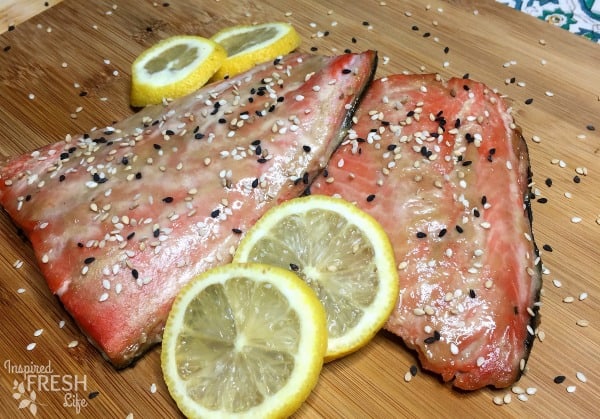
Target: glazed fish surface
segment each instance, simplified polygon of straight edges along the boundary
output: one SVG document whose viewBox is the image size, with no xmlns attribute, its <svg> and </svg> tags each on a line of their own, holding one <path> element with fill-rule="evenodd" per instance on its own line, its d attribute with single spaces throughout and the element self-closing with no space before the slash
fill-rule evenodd
<svg viewBox="0 0 600 419">
<path fill-rule="evenodd" d="M 325 165 L 343 138 L 358 101 L 375 72 L 378 57 L 374 51 L 330 57 L 296 53 L 259 66 L 239 76 L 207 86 L 190 95 L 165 105 L 150 107 L 113 126 L 61 141 L 0 164 L 0 204 L 31 241 L 39 267 L 49 286 L 86 335 L 116 367 L 125 367 L 160 339 L 173 298 L 191 278 L 210 267 L 228 262 L 241 236 L 271 206 L 301 194 Z"/>
<path fill-rule="evenodd" d="M 334 154 L 323 177 L 319 177 L 311 187 L 311 193 L 341 196 L 370 213 L 382 224 L 393 244 L 400 276 L 400 292 L 397 306 L 384 328 L 401 337 L 408 347 L 416 350 L 423 368 L 439 374 L 457 388 L 471 390 L 486 386 L 507 387 L 518 379 L 525 365 L 534 337 L 532 333 L 537 326 L 541 280 L 541 265 L 532 232 L 529 198 L 531 174 L 526 144 L 503 100 L 484 85 L 471 80 L 454 78 L 444 83 L 437 75 L 397 75 L 377 80 L 372 83 L 355 115 L 355 123 L 342 145 Z"/>
</svg>

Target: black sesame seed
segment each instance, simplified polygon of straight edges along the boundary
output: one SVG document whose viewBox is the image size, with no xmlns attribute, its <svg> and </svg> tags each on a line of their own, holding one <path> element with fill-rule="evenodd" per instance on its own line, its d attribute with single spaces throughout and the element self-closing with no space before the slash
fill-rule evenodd
<svg viewBox="0 0 600 419">
<path fill-rule="evenodd" d="M 234 234 L 241 234 L 242 232 L 242 230 L 238 228 L 233 228 L 232 231 Z"/>
<path fill-rule="evenodd" d="M 289 265 L 291 270 L 295 272 L 299 271 L 299 266 L 293 263 L 289 263 L 291 264 Z"/>
<path fill-rule="evenodd" d="M 93 263 L 95 261 L 95 257 L 89 257 L 85 259 L 84 262 L 86 265 L 89 264 Z"/>
<path fill-rule="evenodd" d="M 259 181 L 258 177 L 257 179 L 256 177 L 252 182 L 252 188 L 254 188 L 258 187 Z"/>
<path fill-rule="evenodd" d="M 260 158 L 256 160 L 258 161 L 256 162 L 263 164 L 261 163 L 266 163 L 267 161 L 267 159 L 265 158 Z"/>
<path fill-rule="evenodd" d="M 376 195 L 375 194 L 371 194 L 367 196 L 367 199 L 366 197 L 367 202 L 371 202 L 375 199 Z"/>
<path fill-rule="evenodd" d="M 175 134 L 174 131 L 171 130 L 169 129 L 165 131 L 165 135 L 171 136 Z"/>
<path fill-rule="evenodd" d="M 310 51 L 314 52 L 318 50 L 318 47 L 312 46 L 310 49 Z"/>
<path fill-rule="evenodd" d="M 344 53 L 348 54 L 351 53 L 351 49 L 347 48 L 344 50 Z"/>
<path fill-rule="evenodd" d="M 529 98 L 524 101 L 524 103 L 527 105 L 531 105 L 529 104 L 533 103 L 533 98 Z"/>
<path fill-rule="evenodd" d="M 392 151 L 396 149 L 397 145 L 395 144 L 390 144 L 387 146 L 387 150 L 390 151 Z"/>
<path fill-rule="evenodd" d="M 461 121 L 460 118 L 457 118 L 455 122 L 454 127 L 458 129 L 461 125 Z"/>
<path fill-rule="evenodd" d="M 311 151 L 311 147 L 307 145 L 303 145 L 303 147 L 302 147 L 304 152 L 308 152 L 307 153 Z"/>
<path fill-rule="evenodd" d="M 579 183 L 581 182 L 581 178 L 577 175 L 576 174 L 573 178 L 573 182 L 578 184 Z"/>
<path fill-rule="evenodd" d="M 128 234 L 126 238 L 127 240 L 131 240 L 135 235 L 135 232 L 132 232 Z"/>
<path fill-rule="evenodd" d="M 460 225 L 456 225 L 456 231 L 459 233 L 463 233 L 464 231 L 464 230 Z"/>
<path fill-rule="evenodd" d="M 61 174 L 59 177 L 59 182 L 63 182 L 66 178 L 66 176 Z"/>
<path fill-rule="evenodd" d="M 560 384 L 564 382 L 566 378 L 564 375 L 557 375 L 559 376 L 555 376 L 553 380 L 555 384 Z"/>
<path fill-rule="evenodd" d="M 159 228 L 155 228 L 157 229 L 153 230 L 153 236 L 156 238 L 158 238 L 160 234 L 160 230 Z"/>
<path fill-rule="evenodd" d="M 470 89 L 471 88 L 467 85 L 463 85 L 463 89 L 466 91 L 469 91 Z"/>
<path fill-rule="evenodd" d="M 139 275 L 139 273 L 136 269 L 132 269 L 131 273 L 134 279 L 138 279 Z"/>
<path fill-rule="evenodd" d="M 427 234 L 424 232 L 417 232 L 416 235 L 417 238 L 423 238 L 427 237 Z"/>
<path fill-rule="evenodd" d="M 70 153 L 64 152 L 60 154 L 60 159 L 63 160 L 68 159 L 70 155 L 68 154 Z"/>
<path fill-rule="evenodd" d="M 259 139 L 255 140 L 251 143 L 251 145 L 256 146 L 258 146 L 261 142 L 261 140 Z"/>
<path fill-rule="evenodd" d="M 353 37 L 351 39 L 352 44 L 353 43 L 357 43 L 357 38 Z"/>
<path fill-rule="evenodd" d="M 173 197 L 168 196 L 168 197 L 163 198 L 162 201 L 166 203 L 169 203 L 173 202 Z"/>
<path fill-rule="evenodd" d="M 481 204 L 485 206 L 487 202 L 487 197 L 484 195 L 483 197 L 482 195 Z"/>
<path fill-rule="evenodd" d="M 410 369 L 410 372 L 413 377 L 417 375 L 418 371 L 418 370 L 417 366 L 413 364 L 412 366 L 411 364 L 409 371 Z"/>
<path fill-rule="evenodd" d="M 468 160 L 463 162 L 462 161 L 462 166 L 470 166 L 472 163 L 472 161 Z"/>
<path fill-rule="evenodd" d="M 219 118 L 218 121 L 218 123 L 223 124 L 224 124 L 228 121 L 224 118 Z"/>
<path fill-rule="evenodd" d="M 544 204 L 548 202 L 548 199 L 544 197 L 540 198 L 536 201 L 539 202 L 537 203 Z"/>
<path fill-rule="evenodd" d="M 435 330 L 433 336 L 436 341 L 439 341 L 441 338 L 441 333 L 440 335 L 439 331 Z"/>
<path fill-rule="evenodd" d="M 462 77 L 464 79 L 469 79 L 470 75 L 469 73 L 465 73 Z"/>
<path fill-rule="evenodd" d="M 15 25 L 10 25 L 9 24 L 8 29 L 9 32 L 14 30 L 15 29 Z"/>
<path fill-rule="evenodd" d="M 447 230 L 446 228 L 442 228 L 439 233 L 438 236 L 439 237 L 441 238 L 442 237 L 446 234 Z"/>
<path fill-rule="evenodd" d="M 262 147 L 259 145 L 258 145 L 255 150 L 255 154 L 259 156 L 262 155 Z"/>
<path fill-rule="evenodd" d="M 449 47 L 446 46 L 444 49 L 444 53 L 447 54 L 449 51 L 450 50 Z"/>
<path fill-rule="evenodd" d="M 343 69 L 342 72 L 342 74 L 350 74 L 352 71 L 353 70 L 347 69 Z"/>
<path fill-rule="evenodd" d="M 309 182 L 309 173 L 307 172 L 306 171 L 303 175 L 302 180 L 303 184 L 308 184 Z"/>
<path fill-rule="evenodd" d="M 12 46 L 8 45 L 4 47 L 3 50 L 4 52 L 8 52 L 11 48 L 11 47 Z"/>
<path fill-rule="evenodd" d="M 213 218 L 217 218 L 220 214 L 220 209 L 216 209 L 212 211 L 210 215 Z"/>
<path fill-rule="evenodd" d="M 95 398 L 101 393 L 98 391 L 93 391 L 88 394 L 88 399 L 90 399 L 90 400 Z"/>
<path fill-rule="evenodd" d="M 426 38 L 430 37 L 431 35 L 431 33 L 429 32 L 425 32 L 424 34 L 423 32 L 423 37 Z"/>
<path fill-rule="evenodd" d="M 424 342 L 426 344 L 432 344 L 436 342 L 436 339 L 432 336 L 430 336 L 426 338 L 425 337 Z"/>
<path fill-rule="evenodd" d="M 80 97 L 84 97 L 87 96 L 88 92 L 86 91 L 81 91 L 79 94 Z"/>
<path fill-rule="evenodd" d="M 84 246 L 84 244 L 80 242 L 78 242 L 77 245 L 79 248 L 83 248 Z"/>
<path fill-rule="evenodd" d="M 413 25 L 411 29 L 414 31 L 418 31 L 419 30 L 418 26 L 414 25 Z"/>
<path fill-rule="evenodd" d="M 473 209 L 473 214 L 476 218 L 480 217 L 480 213 L 478 209 L 476 208 Z"/>
<path fill-rule="evenodd" d="M 157 150 L 160 150 L 161 149 L 161 145 L 159 144 L 155 144 L 157 143 L 153 144 L 153 148 Z"/>
<path fill-rule="evenodd" d="M 587 130 L 591 131 L 595 131 L 595 126 L 590 124 L 589 123 L 586 127 Z"/>
<path fill-rule="evenodd" d="M 476 294 L 474 290 L 473 289 L 469 289 L 469 294 L 470 298 L 476 298 Z"/>
<path fill-rule="evenodd" d="M 194 138 L 198 140 L 202 139 L 206 136 L 202 133 L 197 132 L 196 134 L 195 132 Z"/>
<path fill-rule="evenodd" d="M 551 187 L 553 182 L 551 178 L 547 178 L 545 181 L 545 184 L 549 187 Z"/>
<path fill-rule="evenodd" d="M 367 21 L 363 21 L 362 24 L 364 26 L 369 26 L 369 22 Z"/>
<path fill-rule="evenodd" d="M 280 96 L 277 98 L 277 102 L 280 103 L 284 102 L 285 98 L 284 96 Z"/>
<path fill-rule="evenodd" d="M 544 250 L 548 252 L 552 252 L 553 250 L 553 249 L 550 245 L 546 244 L 544 244 L 543 247 Z"/>
<path fill-rule="evenodd" d="M 142 174 L 141 172 L 137 172 L 135 175 L 135 178 L 139 180 L 140 179 L 142 178 Z"/>
</svg>

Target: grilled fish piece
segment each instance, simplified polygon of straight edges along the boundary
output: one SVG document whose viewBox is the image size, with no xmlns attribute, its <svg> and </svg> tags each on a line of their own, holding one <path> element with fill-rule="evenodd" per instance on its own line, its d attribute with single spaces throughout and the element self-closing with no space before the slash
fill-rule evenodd
<svg viewBox="0 0 600 419">
<path fill-rule="evenodd" d="M 387 232 L 394 246 L 401 282 L 398 303 L 385 328 L 401 337 L 408 347 L 416 350 L 423 368 L 438 373 L 457 388 L 471 390 L 486 386 L 505 387 L 517 380 L 528 357 L 538 317 L 541 265 L 532 232 L 529 198 L 531 176 L 526 145 L 503 100 L 484 85 L 467 79 L 452 79 L 446 82 L 434 75 L 395 75 L 372 83 L 355 115 L 355 124 L 329 164 L 324 177 L 319 177 L 310 188 L 313 194 L 338 195 L 357 204 L 376 218 Z"/>
<path fill-rule="evenodd" d="M 342 139 L 358 101 L 376 71 L 377 55 L 372 50 L 359 54 L 348 54 L 332 57 L 303 54 L 293 54 L 259 66 L 232 79 L 213 84 L 165 106 L 150 107 L 113 126 L 68 139 L 12 159 L 0 166 L 0 204 L 30 239 L 42 273 L 50 287 L 87 336 L 116 367 L 124 367 L 161 339 L 163 326 L 175 295 L 191 278 L 210 267 L 230 261 L 232 252 L 242 235 L 267 209 L 282 201 L 300 195 L 324 166 Z"/>
</svg>

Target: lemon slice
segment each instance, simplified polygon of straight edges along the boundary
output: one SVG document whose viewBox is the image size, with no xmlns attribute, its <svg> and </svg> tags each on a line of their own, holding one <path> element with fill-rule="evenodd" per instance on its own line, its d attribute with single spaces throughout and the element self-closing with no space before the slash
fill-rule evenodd
<svg viewBox="0 0 600 419">
<path fill-rule="evenodd" d="M 260 418 L 289 416 L 300 406 L 317 383 L 322 366 L 327 342 L 325 312 L 314 292 L 294 274 L 280 268 L 257 264 L 228 264 L 205 272 L 186 285 L 175 300 L 165 326 L 162 345 L 161 362 L 164 378 L 170 393 L 182 412 L 189 417 L 253 417 Z"/>
<path fill-rule="evenodd" d="M 290 200 L 269 210 L 244 236 L 234 256 L 235 262 L 257 262 L 280 267 L 290 270 L 297 274 L 316 292 L 327 313 L 328 345 L 325 361 L 330 361 L 348 354 L 365 345 L 385 323 L 395 305 L 399 291 L 398 276 L 391 244 L 386 233 L 375 219 L 354 205 L 340 198 L 313 195 Z"/>
<path fill-rule="evenodd" d="M 145 51 L 133 62 L 132 67 L 131 105 L 137 107 L 160 103 L 164 99 L 176 98 L 189 94 L 204 85 L 225 61 L 227 54 L 221 46 L 213 41 L 199 36 L 175 36 L 161 41 Z"/>
<path fill-rule="evenodd" d="M 250 69 L 256 65 L 276 58 L 292 51 L 300 45 L 302 39 L 291 24 L 278 22 L 264 23 L 265 24 L 235 26 L 224 29 L 212 36 L 211 39 L 223 46 L 227 53 L 227 58 L 221 67 L 211 79 L 215 80 L 230 77 Z"/>
</svg>

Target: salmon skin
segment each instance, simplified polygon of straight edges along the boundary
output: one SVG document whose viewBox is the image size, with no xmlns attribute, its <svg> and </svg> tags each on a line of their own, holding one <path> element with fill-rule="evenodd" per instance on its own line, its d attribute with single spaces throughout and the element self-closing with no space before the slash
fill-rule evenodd
<svg viewBox="0 0 600 419">
<path fill-rule="evenodd" d="M 116 125 L 68 139 L 6 161 L 0 168 L 0 204 L 31 241 L 41 271 L 51 289 L 93 344 L 117 367 L 125 367 L 159 340 L 172 302 L 181 287 L 202 271 L 228 261 L 241 236 L 266 210 L 280 202 L 302 194 L 317 174 L 323 169 L 344 135 L 359 99 L 374 75 L 378 58 L 374 51 L 330 57 L 296 53 L 258 66 L 244 74 L 209 86 L 167 105 L 148 107 Z"/>
<path fill-rule="evenodd" d="M 519 378 L 531 348 L 537 323 L 541 282 L 541 265 L 532 232 L 529 196 L 531 175 L 526 144 L 502 99 L 484 85 L 471 80 L 454 78 L 444 83 L 437 75 L 395 75 L 372 83 L 355 115 L 355 123 L 341 146 L 334 154 L 325 172 L 311 185 L 311 193 L 339 196 L 353 202 L 376 218 L 387 232 L 394 247 L 400 278 L 400 291 L 397 306 L 384 327 L 402 338 L 408 347 L 416 350 L 423 368 L 439 374 L 457 388 L 471 390 L 487 386 L 506 387 Z"/>
</svg>

